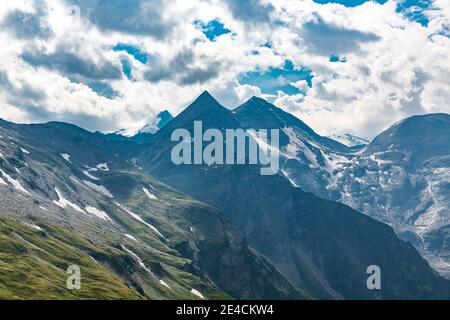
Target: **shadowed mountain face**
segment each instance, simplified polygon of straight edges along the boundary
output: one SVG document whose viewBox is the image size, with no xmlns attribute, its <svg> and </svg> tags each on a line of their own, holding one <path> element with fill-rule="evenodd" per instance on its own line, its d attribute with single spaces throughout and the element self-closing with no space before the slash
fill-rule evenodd
<svg viewBox="0 0 450 320">
<path fill-rule="evenodd" d="M 297 299 L 306 297 L 294 288 L 263 258 L 248 248 L 245 240 L 241 238 L 229 221 L 214 208 L 196 201 L 165 185 L 117 157 L 108 146 L 108 140 L 98 134 L 93 134 L 71 125 L 62 123 L 51 123 L 43 125 L 18 125 L 2 121 L 0 125 L 0 255 L 0 298 L 30 298 L 39 291 L 35 298 L 176 299 L 229 299 Z M 67 290 L 65 286 L 67 266 L 78 264 L 83 274 L 82 285 L 85 290 L 78 293 Z M 22 283 L 23 279 L 14 274 L 29 269 L 27 284 Z M 117 148 L 129 146 L 121 142 L 110 144 Z"/>
<path fill-rule="evenodd" d="M 295 182 L 290 175 L 293 168 L 301 168 L 294 173 L 305 173 L 301 187 L 309 185 L 310 191 L 322 190 L 328 192 L 326 183 L 333 179 L 333 171 L 330 164 L 334 164 L 347 155 L 353 158 L 352 149 L 330 139 L 319 136 L 302 122 L 260 99 L 253 99 L 232 112 L 222 107 L 206 92 L 164 128 L 154 135 L 150 143 L 142 148 L 136 163 L 154 176 L 197 199 L 217 207 L 229 216 L 247 238 L 251 247 L 263 254 L 285 276 L 298 287 L 319 298 L 352 299 L 449 298 L 449 283 L 437 275 L 411 245 L 398 239 L 390 228 L 363 215 L 344 205 L 322 199 L 295 186 L 301 184 Z M 170 159 L 171 150 L 175 143 L 170 141 L 170 135 L 176 128 L 184 128 L 193 133 L 194 121 L 202 121 L 203 129 L 215 128 L 220 130 L 238 128 L 278 128 L 282 131 L 280 135 L 281 175 L 261 176 L 258 165 L 174 165 Z M 366 288 L 367 268 L 370 264 L 381 266 L 384 281 L 382 290 L 371 291 Z M 340 193 L 330 190 L 330 197 L 339 198 Z"/>
</svg>

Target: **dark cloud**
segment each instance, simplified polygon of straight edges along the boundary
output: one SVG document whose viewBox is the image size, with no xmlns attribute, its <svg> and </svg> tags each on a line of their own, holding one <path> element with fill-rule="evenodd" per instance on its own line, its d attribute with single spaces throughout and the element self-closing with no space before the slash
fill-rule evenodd
<svg viewBox="0 0 450 320">
<path fill-rule="evenodd" d="M 227 0 L 228 5 L 234 17 L 241 20 L 248 22 L 256 21 L 259 22 L 269 22 L 271 13 L 274 9 L 271 4 L 262 4 L 260 0 Z"/>
<path fill-rule="evenodd" d="M 354 52 L 360 50 L 361 44 L 380 40 L 381 38 L 375 34 L 362 32 L 357 30 L 346 29 L 328 24 L 321 20 L 316 21 L 318 22 L 310 22 L 305 24 L 301 34 L 305 43 L 304 43 L 312 53 L 327 56 L 344 54 L 350 52 Z"/>
<path fill-rule="evenodd" d="M 15 10 L 7 14 L 3 20 L 1 26 L 14 34 L 14 36 L 20 39 L 27 39 L 38 38 L 47 39 L 54 34 L 46 20 L 47 10 L 45 3 L 42 1 L 34 1 L 35 11 L 34 13 Z"/>
<path fill-rule="evenodd" d="M 44 107 L 46 96 L 45 92 L 39 91 L 32 87 L 28 84 L 23 82 L 19 89 L 11 84 L 6 72 L 0 70 L 0 90 L 8 93 L 8 96 L 6 100 L 8 104 L 12 105 L 18 108 L 22 111 L 27 113 L 27 115 L 32 115 L 32 117 L 40 120 L 47 119 L 48 114 Z"/>
<path fill-rule="evenodd" d="M 202 69 L 202 68 L 187 69 L 185 73 L 181 75 L 180 79 L 180 83 L 184 85 L 188 85 L 200 83 L 201 84 L 206 82 L 209 80 L 214 78 L 218 76 L 220 69 L 220 67 L 216 65 L 212 65 L 207 68 Z"/>
<path fill-rule="evenodd" d="M 33 88 L 27 83 L 22 83 L 20 89 L 12 85 L 6 72 L 0 70 L 0 88 L 9 93 L 9 94 L 17 99 L 24 101 L 42 101 L 46 99 L 46 94 Z"/>
<path fill-rule="evenodd" d="M 98 65 L 92 61 L 79 57 L 73 53 L 62 50 L 47 54 L 36 50 L 26 52 L 21 55 L 21 58 L 32 66 L 43 67 L 68 75 L 79 75 L 86 78 L 102 80 L 105 79 L 120 79 L 122 76 L 122 71 L 120 66 L 117 66 L 108 61 L 104 61 Z"/>
<path fill-rule="evenodd" d="M 185 49 L 175 56 L 168 64 L 164 64 L 155 56 L 151 57 L 149 62 L 150 70 L 145 75 L 146 80 L 152 82 L 158 82 L 164 80 L 171 80 L 183 85 L 189 85 L 199 83 L 204 83 L 218 76 L 221 66 L 221 64 L 206 57 L 203 59 L 208 62 L 206 67 L 199 68 L 195 68 L 188 66 L 193 63 L 195 59 L 194 52 L 190 49 Z M 201 56 L 196 58 L 201 59 Z"/>
<path fill-rule="evenodd" d="M 0 71 L 0 87 L 3 88 L 11 86 L 11 84 L 8 78 L 6 73 L 2 71 Z"/>
<path fill-rule="evenodd" d="M 88 19 L 102 30 L 115 31 L 132 34 L 152 36 L 156 38 L 162 38 L 166 36 L 170 33 L 174 22 L 169 23 L 163 20 L 164 11 L 165 5 L 163 0 L 93 0 L 67 0 L 68 5 L 78 5 L 82 16 Z"/>
<path fill-rule="evenodd" d="M 88 86 L 95 92 L 99 95 L 109 99 L 113 99 L 119 95 L 119 93 L 113 89 L 109 83 L 100 81 L 96 81 L 94 82 L 90 82 L 86 84 Z"/>
<path fill-rule="evenodd" d="M 113 99 L 118 96 L 119 96 L 119 92 L 115 91 L 109 83 L 104 81 L 91 80 L 80 77 L 74 76 L 69 76 L 68 79 L 72 82 L 78 84 L 82 84 L 88 87 L 98 95 L 109 99 Z"/>
</svg>

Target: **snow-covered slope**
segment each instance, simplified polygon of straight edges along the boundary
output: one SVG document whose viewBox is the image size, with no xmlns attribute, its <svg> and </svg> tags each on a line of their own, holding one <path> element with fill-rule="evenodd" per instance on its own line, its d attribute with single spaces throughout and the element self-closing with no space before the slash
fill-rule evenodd
<svg viewBox="0 0 450 320">
<path fill-rule="evenodd" d="M 139 126 L 128 128 L 121 129 L 112 133 L 118 135 L 130 138 L 135 136 L 139 134 L 147 133 L 152 134 L 156 132 L 160 129 L 164 127 L 167 123 L 173 119 L 173 116 L 166 109 L 158 114 L 155 120 L 148 123 L 143 126 Z"/>
<path fill-rule="evenodd" d="M 341 201 L 353 207 L 393 226 L 400 236 L 414 244 L 435 268 L 445 276 L 450 277 L 450 114 L 431 114 L 422 116 L 415 116 L 401 121 L 379 135 L 364 149 L 349 160 L 346 165 L 345 174 L 338 179 L 336 188 L 342 195 Z"/>
<path fill-rule="evenodd" d="M 282 133 L 280 152 L 281 158 L 281 174 L 294 185 L 327 199 L 341 202 L 392 226 L 400 237 L 409 241 L 427 258 L 431 265 L 443 275 L 450 278 L 450 114 L 434 114 L 412 117 L 399 122 L 378 136 L 369 144 L 356 149 L 330 143 L 329 139 L 319 136 L 302 122 L 272 105 L 260 99 L 254 98 L 236 110 L 236 114 L 247 127 L 278 127 Z"/>
<path fill-rule="evenodd" d="M 341 143 L 349 147 L 352 147 L 366 145 L 370 143 L 370 140 L 366 138 L 359 137 L 351 134 L 346 133 L 344 134 L 334 134 L 328 137 Z"/>
<path fill-rule="evenodd" d="M 245 127 L 256 129 L 280 128 L 280 173 L 292 182 L 291 183 L 305 191 L 313 193 L 332 200 L 339 200 L 340 196 L 332 186 L 337 178 L 338 172 L 343 170 L 343 164 L 353 157 L 353 150 L 347 146 L 329 138 L 318 135 L 312 129 L 299 119 L 260 98 L 254 97 L 235 110 L 235 114 Z"/>
</svg>

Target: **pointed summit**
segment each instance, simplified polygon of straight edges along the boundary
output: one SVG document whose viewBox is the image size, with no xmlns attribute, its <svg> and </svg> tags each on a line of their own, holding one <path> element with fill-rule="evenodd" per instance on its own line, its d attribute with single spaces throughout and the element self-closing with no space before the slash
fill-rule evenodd
<svg viewBox="0 0 450 320">
<path fill-rule="evenodd" d="M 283 111 L 267 101 L 262 98 L 254 96 L 248 100 L 240 106 L 233 111 L 242 122 L 247 124 L 251 127 L 256 128 L 263 128 L 267 127 L 274 128 L 283 128 L 287 126 L 286 122 L 288 122 L 293 116 Z"/>
<path fill-rule="evenodd" d="M 202 92 L 202 94 L 194 101 L 213 101 L 217 102 L 211 94 L 206 90 Z"/>
<path fill-rule="evenodd" d="M 239 121 L 234 117 L 231 111 L 220 104 L 208 91 L 204 91 L 200 96 L 195 99 L 188 107 L 172 120 L 160 131 L 159 135 L 169 135 L 175 128 L 183 128 L 191 130 L 195 121 L 202 121 L 204 128 L 214 128 L 218 129 L 227 128 L 235 128 L 240 127 Z"/>
<path fill-rule="evenodd" d="M 158 121 L 157 126 L 158 129 L 164 128 L 163 127 L 174 118 L 170 112 L 166 110 L 165 110 L 161 112 L 160 112 L 157 117 Z"/>
<path fill-rule="evenodd" d="M 262 97 L 252 96 L 249 100 L 242 105 L 242 107 L 252 108 L 256 108 L 261 110 L 262 111 L 272 111 L 275 106 L 263 98 Z"/>
<path fill-rule="evenodd" d="M 182 113 L 188 112 L 191 113 L 196 113 L 194 114 L 202 113 L 206 111 L 208 111 L 220 109 L 227 109 L 221 105 L 209 92 L 205 90 L 202 94 L 195 99 Z"/>
<path fill-rule="evenodd" d="M 234 110 L 236 112 L 242 112 L 243 110 L 250 109 L 255 111 L 258 110 L 263 111 L 267 111 L 272 110 L 272 107 L 277 108 L 275 106 L 264 99 L 260 97 L 254 96 L 253 96 L 241 105 Z"/>
<path fill-rule="evenodd" d="M 181 114 L 188 114 L 192 116 L 196 116 L 209 111 L 226 109 L 207 91 L 205 90 L 200 96 L 195 99 L 193 103 L 188 106 Z"/>
<path fill-rule="evenodd" d="M 268 101 L 263 98 L 255 96 L 253 96 L 246 102 L 260 103 L 258 104 L 270 105 L 270 103 Z"/>
<path fill-rule="evenodd" d="M 342 150 L 347 148 L 349 148 L 343 145 L 325 137 L 318 135 L 314 130 L 301 120 L 295 116 L 279 108 L 262 98 L 254 96 L 246 102 L 234 110 L 234 114 L 246 128 L 258 129 L 277 128 L 282 130 L 286 128 L 291 129 L 296 131 L 298 136 L 303 138 L 306 141 L 311 141 L 330 149 Z"/>
</svg>

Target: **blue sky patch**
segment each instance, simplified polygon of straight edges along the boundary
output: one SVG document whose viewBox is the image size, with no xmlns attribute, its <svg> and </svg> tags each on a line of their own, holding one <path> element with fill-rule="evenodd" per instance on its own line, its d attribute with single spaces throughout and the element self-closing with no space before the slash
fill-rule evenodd
<svg viewBox="0 0 450 320">
<path fill-rule="evenodd" d="M 407 18 L 420 24 L 425 27 L 428 27 L 429 20 L 425 13 L 425 11 L 429 8 L 432 3 L 432 0 L 404 0 L 399 2 L 397 6 L 396 11 L 403 14 Z"/>
<path fill-rule="evenodd" d="M 210 41 L 215 41 L 217 37 L 221 36 L 221 35 L 230 33 L 232 31 L 228 29 L 219 21 L 217 20 L 212 20 L 206 24 L 202 21 L 196 20 L 195 22 L 194 20 L 194 25 L 201 30 Z"/>
<path fill-rule="evenodd" d="M 146 53 L 141 51 L 140 49 L 134 46 L 126 44 L 120 43 L 113 48 L 113 50 L 117 52 L 122 51 L 126 52 L 133 57 L 133 58 L 142 63 L 145 64 L 148 62 L 148 57 Z"/>
<path fill-rule="evenodd" d="M 347 62 L 347 60 L 345 56 L 340 57 L 340 56 L 335 55 L 331 55 L 329 59 L 330 62 L 343 62 L 341 63 Z"/>
<path fill-rule="evenodd" d="M 290 60 L 286 60 L 285 65 L 281 68 L 271 68 L 265 72 L 255 71 L 244 74 L 238 79 L 240 84 L 246 84 L 259 87 L 263 93 L 268 94 L 276 95 L 278 91 L 282 91 L 287 94 L 291 95 L 300 93 L 299 89 L 291 85 L 290 83 L 302 80 L 307 80 L 308 86 L 312 87 L 312 79 L 313 77 L 310 70 L 302 68 L 300 69 L 296 69 Z"/>
<path fill-rule="evenodd" d="M 371 0 L 312 0 L 317 3 L 322 4 L 334 3 L 341 4 L 347 7 L 355 7 L 361 5 L 366 2 L 369 1 L 373 1 Z M 376 2 L 382 4 L 386 3 L 389 0 L 373 0 Z"/>
<path fill-rule="evenodd" d="M 130 61 L 128 59 L 124 58 L 122 60 L 121 58 L 122 70 L 125 75 L 126 75 L 129 80 L 132 80 L 132 65 Z"/>
</svg>

